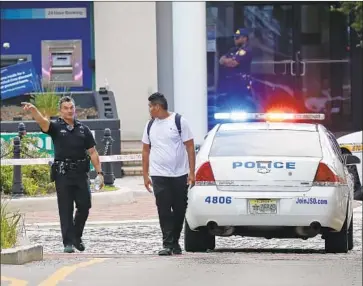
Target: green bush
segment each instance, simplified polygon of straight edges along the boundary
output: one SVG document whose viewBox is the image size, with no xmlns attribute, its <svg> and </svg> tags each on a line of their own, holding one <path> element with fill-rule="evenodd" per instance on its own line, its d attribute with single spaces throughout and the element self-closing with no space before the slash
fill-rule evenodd
<svg viewBox="0 0 363 286">
<path fill-rule="evenodd" d="M 14 247 L 17 241 L 17 235 L 18 225 L 21 218 L 21 214 L 17 212 L 13 213 L 8 211 L 7 207 L 7 203 L 3 200 L 2 199 L 0 208 L 1 208 L 1 242 L 1 246 L 0 244 L 1 249 L 4 249 Z"/>
<path fill-rule="evenodd" d="M 55 184 L 50 182 L 50 167 L 47 165 L 26 165 L 21 167 L 22 177 L 22 181 L 24 189 L 25 194 L 30 196 L 47 194 L 55 191 Z M 22 138 L 21 146 L 22 154 L 21 158 L 40 158 L 49 157 L 48 153 L 41 151 L 33 147 L 36 146 L 36 138 L 28 137 L 26 136 Z M 6 194 L 12 194 L 13 176 L 13 166 L 1 166 L 0 175 L 0 183 L 1 193 Z M 4 154 L 10 154 L 5 158 L 12 158 L 13 154 L 13 147 L 11 143 L 6 146 L 2 147 Z"/>
</svg>

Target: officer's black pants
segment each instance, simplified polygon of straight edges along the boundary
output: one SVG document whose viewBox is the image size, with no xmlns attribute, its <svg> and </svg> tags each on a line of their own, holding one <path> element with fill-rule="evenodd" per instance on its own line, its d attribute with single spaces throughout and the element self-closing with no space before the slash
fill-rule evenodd
<svg viewBox="0 0 363 286">
<path fill-rule="evenodd" d="M 55 181 L 56 186 L 58 206 L 63 242 L 64 246 L 73 244 L 75 241 L 79 241 L 81 239 L 86 222 L 89 214 L 89 210 L 91 207 L 91 195 L 88 177 L 85 173 L 71 173 L 71 171 L 65 175 L 57 174 Z M 74 206 L 74 202 L 77 209 L 73 219 Z"/>
<path fill-rule="evenodd" d="M 153 186 L 159 218 L 159 220 L 163 238 L 163 247 L 170 248 L 178 244 L 183 226 L 187 204 L 187 194 L 188 190 L 187 179 L 187 175 L 179 177 L 166 177 L 152 176 L 152 180 Z"/>
</svg>

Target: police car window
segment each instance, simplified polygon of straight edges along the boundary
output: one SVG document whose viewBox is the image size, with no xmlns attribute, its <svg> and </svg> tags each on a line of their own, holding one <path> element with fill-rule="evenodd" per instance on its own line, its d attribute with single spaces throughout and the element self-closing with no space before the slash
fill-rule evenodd
<svg viewBox="0 0 363 286">
<path fill-rule="evenodd" d="M 296 131 L 286 130 L 277 130 L 233 131 L 227 130 L 229 131 L 218 131 L 211 146 L 210 156 L 282 156 L 305 157 L 320 157 L 322 156 L 319 136 L 317 132 Z"/>
<path fill-rule="evenodd" d="M 345 161 L 343 159 L 342 153 L 340 147 L 333 134 L 329 132 L 327 132 L 327 134 L 329 141 L 330 142 L 331 146 L 341 162 Z"/>
</svg>

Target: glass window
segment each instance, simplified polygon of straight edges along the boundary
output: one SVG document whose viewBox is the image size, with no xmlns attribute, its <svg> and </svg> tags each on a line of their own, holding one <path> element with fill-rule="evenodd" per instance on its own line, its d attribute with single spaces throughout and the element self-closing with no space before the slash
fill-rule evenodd
<svg viewBox="0 0 363 286">
<path fill-rule="evenodd" d="M 207 38 L 208 125 L 209 130 L 218 122 L 214 117 L 215 112 L 229 112 L 233 110 L 240 110 L 247 106 L 250 112 L 265 112 L 271 109 L 282 109 L 305 113 L 323 113 L 327 116 L 323 124 L 335 132 L 349 129 L 351 125 L 352 105 L 351 72 L 349 38 L 348 19 L 341 14 L 332 12 L 328 3 L 293 3 L 241 2 L 219 1 L 217 2 L 207 2 Z M 248 34 L 248 39 L 235 43 L 235 32 L 242 27 Z M 247 54 L 238 49 L 245 49 L 246 42 L 252 59 L 244 60 Z"/>
<path fill-rule="evenodd" d="M 218 131 L 214 140 L 210 152 L 210 156 L 282 156 L 305 157 L 322 157 L 319 135 L 317 132 L 282 130 L 269 130 L 265 131 L 261 130 L 255 131 L 231 131 Z"/>
</svg>

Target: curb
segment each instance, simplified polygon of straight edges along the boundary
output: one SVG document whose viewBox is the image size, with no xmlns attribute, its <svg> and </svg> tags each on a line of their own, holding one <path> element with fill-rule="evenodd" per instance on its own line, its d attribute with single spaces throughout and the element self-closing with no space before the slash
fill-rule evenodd
<svg viewBox="0 0 363 286">
<path fill-rule="evenodd" d="M 43 246 L 39 245 L 28 245 L 24 246 L 7 249 L 2 249 L 1 252 L 1 264 L 20 265 L 35 261 L 42 261 L 43 259 Z"/>
<path fill-rule="evenodd" d="M 86 222 L 85 230 L 88 227 L 93 227 L 112 226 L 119 226 L 125 224 L 132 224 L 136 225 L 145 224 L 158 224 L 160 220 L 156 219 L 148 219 L 144 220 L 133 220 L 113 221 L 92 221 Z M 60 227 L 60 223 L 56 222 L 52 223 L 53 222 L 49 223 L 42 223 L 26 224 L 27 229 L 28 228 L 56 228 Z"/>
</svg>

